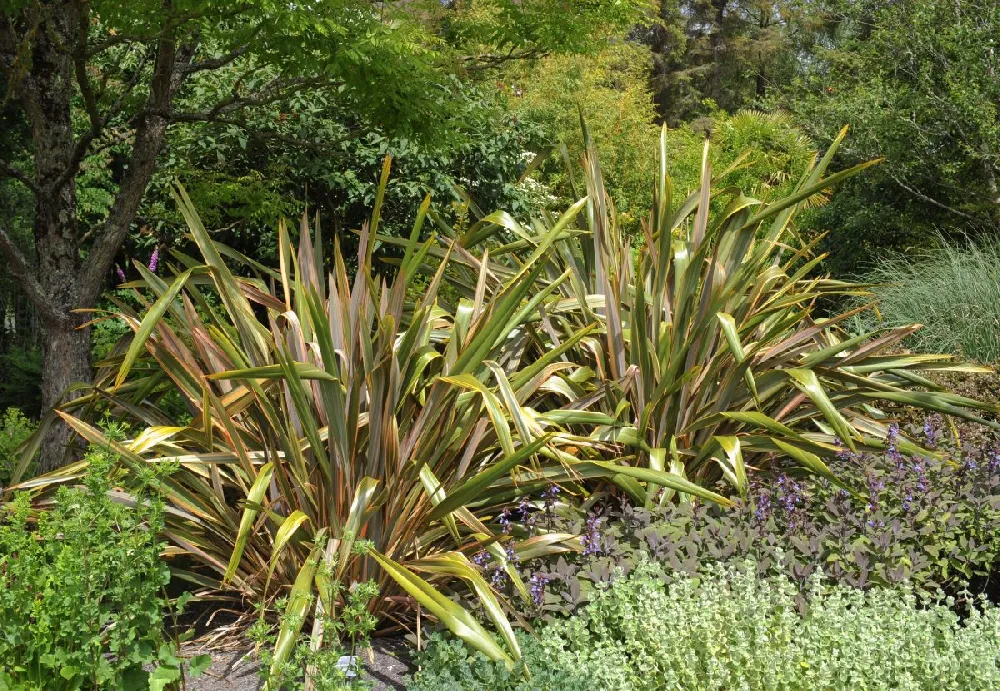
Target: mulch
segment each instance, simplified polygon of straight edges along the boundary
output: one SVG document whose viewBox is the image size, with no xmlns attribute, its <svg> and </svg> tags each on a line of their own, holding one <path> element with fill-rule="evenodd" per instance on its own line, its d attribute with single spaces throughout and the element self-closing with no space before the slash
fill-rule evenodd
<svg viewBox="0 0 1000 691">
<path fill-rule="evenodd" d="M 200 676 L 187 682 L 187 688 L 191 691 L 257 691 L 263 687 L 258 672 L 258 665 L 253 658 L 253 650 L 250 644 L 243 648 L 216 650 L 193 644 L 184 647 L 182 651 L 186 657 L 209 652 L 214 660 L 212 666 Z M 365 669 L 365 676 L 375 691 L 404 690 L 406 678 L 415 671 L 410 658 L 410 646 L 400 637 L 375 638 L 370 656 L 365 653 L 361 654 Z"/>
</svg>

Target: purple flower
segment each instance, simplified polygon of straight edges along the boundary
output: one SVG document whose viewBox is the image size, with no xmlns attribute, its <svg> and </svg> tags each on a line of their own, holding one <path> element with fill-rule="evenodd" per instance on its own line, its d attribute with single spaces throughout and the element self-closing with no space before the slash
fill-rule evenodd
<svg viewBox="0 0 1000 691">
<path fill-rule="evenodd" d="M 914 471 L 917 475 L 917 488 L 919 492 L 926 493 L 929 489 L 929 483 L 924 465 L 922 461 L 919 457 L 915 457 Z"/>
<path fill-rule="evenodd" d="M 480 567 L 484 567 L 489 560 L 489 556 L 486 550 L 481 550 L 474 555 L 472 560 L 476 565 Z"/>
<path fill-rule="evenodd" d="M 530 511 L 530 504 L 527 497 L 523 497 L 519 503 L 518 508 L 522 521 L 529 515 Z"/>
<path fill-rule="evenodd" d="M 586 525 L 586 530 L 581 537 L 581 541 L 584 547 L 584 556 L 590 556 L 601 553 L 600 542 L 600 532 L 598 526 L 599 518 L 595 515 L 591 515 L 588 519 Z"/>
<path fill-rule="evenodd" d="M 849 450 L 850 449 L 843 444 L 843 442 L 839 436 L 834 438 L 834 446 L 839 447 L 835 455 L 841 460 L 854 460 L 857 456 Z"/>
<path fill-rule="evenodd" d="M 939 431 L 939 427 L 941 419 L 939 415 L 933 415 L 926 418 L 923 427 L 923 431 L 925 438 L 926 445 L 930 448 L 936 448 Z"/>
<path fill-rule="evenodd" d="M 116 275 L 120 284 L 126 282 L 126 278 L 125 274 L 121 268 L 117 263 L 115 266 Z"/>
<path fill-rule="evenodd" d="M 544 602 L 545 588 L 549 578 L 546 574 L 536 573 L 530 579 L 530 595 L 536 607 L 540 608 Z"/>
<path fill-rule="evenodd" d="M 995 472 L 1000 469 L 1000 454 L 997 450 L 993 450 L 988 453 L 988 463 L 987 465 L 988 469 L 991 473 Z"/>
<path fill-rule="evenodd" d="M 520 560 L 515 550 L 513 540 L 505 544 L 505 551 L 507 559 L 511 562 L 516 562 Z"/>
<path fill-rule="evenodd" d="M 511 513 L 509 509 L 504 509 L 498 519 L 501 526 L 504 534 L 510 534 L 512 528 L 511 523 Z"/>
<path fill-rule="evenodd" d="M 898 450 L 899 428 L 898 424 L 892 423 L 889 427 L 886 442 L 886 449 L 887 457 L 896 464 L 897 468 L 901 468 L 903 460 L 901 455 Z"/>
<path fill-rule="evenodd" d="M 156 273 L 158 267 L 159 255 L 159 249 L 157 245 L 154 249 L 150 257 L 148 268 L 151 273 Z"/>
<path fill-rule="evenodd" d="M 552 484 L 543 492 L 544 504 L 544 513 L 548 522 L 550 527 L 554 512 L 554 507 L 557 496 L 560 492 L 560 488 L 556 484 Z"/>
<path fill-rule="evenodd" d="M 498 565 L 494 565 L 490 575 L 490 582 L 493 587 L 496 588 L 500 587 L 504 582 L 505 578 L 505 571 Z"/>
<path fill-rule="evenodd" d="M 771 516 L 771 497 L 769 492 L 761 492 L 756 495 L 754 515 L 755 519 L 760 523 L 764 522 Z"/>
</svg>

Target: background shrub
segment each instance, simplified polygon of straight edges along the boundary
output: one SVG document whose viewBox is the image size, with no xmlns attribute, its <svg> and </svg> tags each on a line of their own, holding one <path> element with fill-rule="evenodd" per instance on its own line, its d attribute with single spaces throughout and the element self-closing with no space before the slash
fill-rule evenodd
<svg viewBox="0 0 1000 691">
<path fill-rule="evenodd" d="M 642 561 L 630 577 L 616 580 L 576 615 L 544 625 L 537 639 L 522 636 L 523 658 L 533 673 L 530 681 L 477 653 L 471 654 L 460 644 L 435 638 L 420 661 L 423 667 L 411 689 L 444 689 L 558 689 L 562 691 L 601 689 L 628 691 L 642 689 L 843 689 L 850 688 L 951 689 L 995 688 L 1000 681 L 1000 610 L 972 608 L 963 622 L 947 602 L 923 600 L 907 588 L 862 590 L 840 586 L 824 586 L 819 577 L 810 578 L 801 615 L 798 583 L 783 577 L 758 578 L 752 564 L 739 567 L 711 566 L 699 578 L 683 575 L 669 579 L 657 565 Z"/>
<path fill-rule="evenodd" d="M 879 285 L 872 289 L 877 302 L 880 319 L 869 324 L 870 328 L 917 323 L 925 326 L 907 341 L 913 349 L 924 352 L 951 352 L 985 363 L 1000 361 L 1000 242 L 989 240 L 977 244 L 967 243 L 942 242 L 940 248 L 912 257 L 896 254 L 879 261 L 867 280 Z"/>
</svg>

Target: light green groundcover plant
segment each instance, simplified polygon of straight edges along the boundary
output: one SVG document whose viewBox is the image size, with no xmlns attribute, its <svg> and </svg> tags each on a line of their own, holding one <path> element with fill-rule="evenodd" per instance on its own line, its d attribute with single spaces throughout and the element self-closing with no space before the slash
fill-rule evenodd
<svg viewBox="0 0 1000 691">
<path fill-rule="evenodd" d="M 503 691 L 556 690 L 767 689 L 987 689 L 1000 687 L 1000 611 L 988 604 L 961 621 L 948 601 L 923 601 L 906 588 L 861 590 L 813 581 L 803 600 L 795 584 L 782 577 L 759 579 L 747 565 L 710 567 L 699 578 L 666 579 L 659 567 L 646 562 L 627 578 L 618 579 L 575 617 L 555 621 L 520 643 L 524 660 L 533 672 L 530 680 L 469 650 L 460 642 L 435 638 L 421 660 L 422 668 L 409 688 L 421 691 L 453 689 Z"/>
</svg>

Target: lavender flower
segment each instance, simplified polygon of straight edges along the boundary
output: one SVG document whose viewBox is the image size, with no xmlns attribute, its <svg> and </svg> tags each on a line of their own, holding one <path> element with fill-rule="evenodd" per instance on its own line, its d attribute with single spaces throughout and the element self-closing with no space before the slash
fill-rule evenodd
<svg viewBox="0 0 1000 691">
<path fill-rule="evenodd" d="M 929 489 L 929 483 L 925 467 L 922 459 L 918 457 L 914 457 L 914 464 L 913 469 L 917 476 L 917 490 L 921 493 L 926 493 Z"/>
<path fill-rule="evenodd" d="M 472 560 L 476 565 L 480 567 L 484 567 L 489 560 L 489 555 L 486 550 L 481 550 L 474 555 Z"/>
<path fill-rule="evenodd" d="M 522 497 L 519 503 L 518 508 L 522 520 L 525 520 L 528 516 L 530 512 L 530 503 L 526 497 Z"/>
<path fill-rule="evenodd" d="M 509 509 L 504 509 L 498 519 L 504 534 L 510 534 L 512 529 L 511 520 L 511 513 Z"/>
<path fill-rule="evenodd" d="M 490 584 L 495 588 L 499 588 L 505 582 L 505 571 L 498 565 L 494 565 L 490 575 Z"/>
<path fill-rule="evenodd" d="M 126 282 L 126 277 L 124 272 L 117 263 L 115 266 L 116 275 L 120 284 Z"/>
<path fill-rule="evenodd" d="M 886 442 L 886 452 L 888 459 L 895 463 L 897 468 L 901 468 L 903 461 L 898 449 L 899 427 L 897 423 L 892 423 L 889 427 Z"/>
<path fill-rule="evenodd" d="M 561 490 L 558 485 L 552 483 L 543 493 L 543 497 L 545 501 L 545 506 L 547 510 L 551 509 L 554 505 L 556 499 Z"/>
<path fill-rule="evenodd" d="M 546 574 L 536 573 L 530 579 L 530 588 L 529 590 L 532 600 L 537 608 L 541 607 L 544 601 L 545 587 L 550 578 Z"/>
<path fill-rule="evenodd" d="M 930 448 L 936 448 L 940 429 L 939 427 L 941 420 L 940 415 L 933 415 L 926 418 L 923 427 L 923 431 L 925 438 L 926 445 Z"/>
<path fill-rule="evenodd" d="M 754 494 L 755 498 L 754 505 L 755 503 L 754 516 L 758 523 L 763 523 L 767 521 L 771 514 L 771 496 L 769 492 L 761 491 Z"/>
<path fill-rule="evenodd" d="M 600 533 L 598 525 L 599 518 L 595 515 L 591 515 L 588 519 L 586 525 L 586 530 L 581 537 L 581 541 L 584 547 L 584 556 L 590 556 L 601 553 L 600 542 Z"/>
<path fill-rule="evenodd" d="M 515 550 L 513 540 L 505 544 L 505 551 L 507 559 L 511 562 L 516 562 L 520 560 Z"/>
<path fill-rule="evenodd" d="M 912 490 L 907 489 L 902 502 L 902 506 L 903 510 L 909 513 L 912 507 L 913 497 Z"/>
<path fill-rule="evenodd" d="M 856 458 L 855 454 L 851 452 L 849 448 L 844 445 L 842 439 L 838 436 L 833 439 L 834 446 L 838 447 L 838 450 L 835 455 L 841 460 L 853 460 Z"/>
<path fill-rule="evenodd" d="M 997 472 L 995 471 L 1000 470 L 1000 452 L 994 449 L 988 453 L 988 462 L 987 467 L 990 473 Z"/>
<path fill-rule="evenodd" d="M 156 273 L 158 267 L 159 255 L 159 249 L 157 245 L 154 249 L 150 257 L 148 268 L 151 273 Z"/>
<path fill-rule="evenodd" d="M 554 514 L 554 507 L 557 496 L 560 492 L 560 488 L 556 484 L 552 484 L 543 492 L 544 504 L 544 512 L 550 528 L 552 521 Z"/>
</svg>

